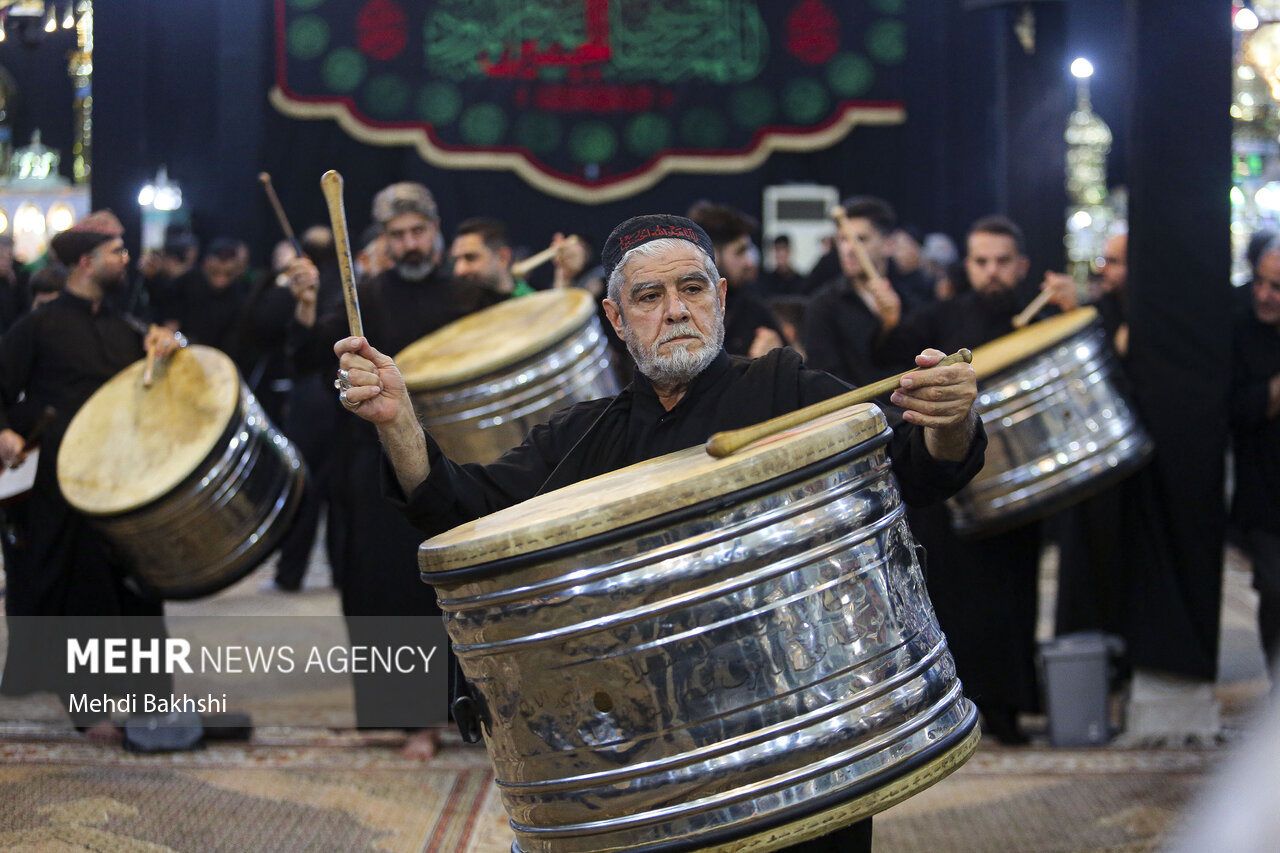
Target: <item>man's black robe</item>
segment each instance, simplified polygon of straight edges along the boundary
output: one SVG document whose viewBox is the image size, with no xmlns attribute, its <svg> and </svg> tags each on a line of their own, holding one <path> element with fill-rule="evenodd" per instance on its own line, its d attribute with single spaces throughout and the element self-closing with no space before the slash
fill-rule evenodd
<svg viewBox="0 0 1280 853">
<path fill-rule="evenodd" d="M 1036 711 L 1039 705 L 1035 666 L 1038 571 L 1041 538 L 1039 521 L 981 539 L 961 540 L 955 533 L 945 506 L 910 510 L 911 528 L 930 556 L 927 587 L 966 692 L 991 721 L 993 715 L 1011 724 L 1016 712 Z M 1026 300 L 1011 292 L 988 297 L 971 291 L 953 299 L 929 305 L 909 317 L 889 335 L 881 351 L 882 358 L 905 358 L 929 345 L 950 353 L 963 347 L 973 348 L 1014 331 L 1011 320 Z"/>
<path fill-rule="evenodd" d="M 374 426 L 354 416 L 340 418 L 337 433 L 330 438 L 337 454 L 329 474 L 335 479 L 328 524 L 341 526 L 339 571 L 342 606 L 352 644 L 373 646 L 398 645 L 407 639 L 379 632 L 380 625 L 395 631 L 403 620 L 381 621 L 377 618 L 439 615 L 434 592 L 418 579 L 416 554 L 423 537 L 382 494 L 376 475 L 383 454 Z M 404 279 L 393 268 L 359 287 L 364 336 L 380 351 L 393 355 L 422 337 L 501 299 L 495 294 L 449 279 L 436 271 L 419 281 Z M 378 674 L 353 675 L 357 723 L 362 726 L 387 726 L 405 718 L 404 707 L 431 702 L 443 712 L 439 698 L 426 695 L 421 681 Z M 339 304 L 308 330 L 295 325 L 292 334 L 299 369 L 338 370 L 332 343 L 348 335 L 345 307 Z"/>
<path fill-rule="evenodd" d="M 720 353 L 670 412 L 664 410 L 649 382 L 641 375 L 616 397 L 582 403 L 557 413 L 548 424 L 535 427 L 524 442 L 489 465 L 457 465 L 445 457 L 428 436 L 431 473 L 404 504 L 407 517 L 423 532 L 435 534 L 548 491 L 654 457 L 704 443 L 715 432 L 748 426 L 842 393 L 850 387 L 826 373 L 805 369 L 795 351 L 783 347 L 753 361 Z M 913 506 L 937 503 L 962 488 L 981 467 L 987 439 L 980 430 L 964 462 L 934 461 L 925 448 L 922 430 L 903 421 L 895 429 L 889 452 L 905 501 Z"/>
<path fill-rule="evenodd" d="M 4 598 L 9 630 L 8 653 L 1 688 L 7 696 L 42 691 L 123 695 L 135 692 L 167 693 L 172 685 L 168 675 L 149 678 L 66 675 L 65 638 L 74 634 L 81 620 L 66 617 L 103 617 L 91 627 L 81 626 L 86 635 L 164 637 L 161 601 L 138 594 L 126 580 L 126 567 L 83 515 L 68 505 L 57 482 L 56 463 L 61 442 L 72 419 L 92 394 L 115 374 L 144 356 L 142 325 L 102 304 L 95 313 L 92 303 L 65 290 L 56 299 L 20 319 L 0 343 L 0 426 L 27 435 L 47 406 L 57 413 L 43 435 L 34 487 L 23 505 L 7 508 L 8 524 L 16 542 L 5 549 L 7 585 Z M 78 725 L 90 725 L 103 715 L 84 713 L 71 715 Z"/>
</svg>

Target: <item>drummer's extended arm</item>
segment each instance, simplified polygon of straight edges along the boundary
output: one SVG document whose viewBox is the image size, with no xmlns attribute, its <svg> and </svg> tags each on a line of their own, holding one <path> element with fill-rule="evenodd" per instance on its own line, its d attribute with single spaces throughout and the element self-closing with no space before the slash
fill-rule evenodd
<svg viewBox="0 0 1280 853">
<path fill-rule="evenodd" d="M 348 337 L 337 342 L 333 348 L 340 360 L 339 386 L 344 376 L 349 386 L 341 392 L 347 409 L 376 425 L 385 452 L 395 471 L 398 482 L 405 494 L 411 494 L 427 477 L 430 467 L 424 432 L 414 410 L 402 377 L 392 359 L 376 350 L 362 337 Z"/>
<path fill-rule="evenodd" d="M 976 377 L 971 364 L 962 363 L 933 368 L 944 355 L 940 351 L 929 349 L 916 356 L 916 364 L 923 369 L 903 375 L 899 389 L 891 397 L 892 402 L 904 409 L 904 420 L 924 427 L 925 446 L 932 457 L 939 460 L 958 461 L 965 459 L 976 432 L 977 417 L 972 408 L 977 396 Z"/>
<path fill-rule="evenodd" d="M 397 480 L 404 494 L 411 494 L 427 477 L 430 472 L 430 466 L 423 428 L 409 403 L 392 423 L 377 425 L 379 436 L 386 454 L 396 473 Z"/>
</svg>

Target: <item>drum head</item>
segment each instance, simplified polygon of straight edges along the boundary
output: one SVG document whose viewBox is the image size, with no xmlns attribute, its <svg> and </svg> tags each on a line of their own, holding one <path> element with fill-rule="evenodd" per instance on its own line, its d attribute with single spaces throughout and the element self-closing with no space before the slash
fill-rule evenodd
<svg viewBox="0 0 1280 853">
<path fill-rule="evenodd" d="M 1097 310 L 1089 305 L 1065 313 L 1053 316 L 996 339 L 973 350 L 972 365 L 979 380 L 987 378 L 1081 331 L 1097 318 Z"/>
<path fill-rule="evenodd" d="M 724 458 L 713 458 L 700 446 L 658 457 L 553 491 L 460 526 L 423 542 L 419 550 L 419 564 L 423 572 L 444 572 L 526 554 L 577 541 L 715 499 L 779 477 L 871 440 L 888 428 L 882 412 L 872 404 L 859 404 L 806 423 L 801 427 L 772 436 Z"/>
<path fill-rule="evenodd" d="M 506 301 L 458 320 L 416 341 L 393 357 L 410 391 L 424 391 L 460 384 L 501 369 L 542 351 L 567 336 L 594 315 L 594 298 L 584 290 L 570 288 L 535 293 Z"/>
<path fill-rule="evenodd" d="M 91 515 L 109 515 L 133 510 L 166 495 L 186 478 L 205 460 L 223 435 L 240 399 L 239 373 L 230 358 L 218 350 L 203 346 L 192 346 L 178 351 L 167 364 L 157 363 L 151 388 L 143 388 L 144 360 L 133 363 L 100 387 L 74 416 L 59 450 L 57 473 L 62 492 L 72 506 Z"/>
</svg>

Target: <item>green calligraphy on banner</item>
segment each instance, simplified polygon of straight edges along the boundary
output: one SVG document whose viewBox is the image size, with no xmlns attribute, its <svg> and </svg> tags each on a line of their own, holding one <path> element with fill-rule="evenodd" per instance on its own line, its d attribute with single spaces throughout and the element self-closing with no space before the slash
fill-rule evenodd
<svg viewBox="0 0 1280 853">
<path fill-rule="evenodd" d="M 813 150 L 834 144 L 858 124 L 897 124 L 905 119 L 901 96 L 906 50 L 905 0 L 276 0 L 277 74 L 271 102 L 286 115 L 337 121 L 351 135 L 373 145 L 414 145 L 426 160 L 448 169 L 511 169 L 546 192 L 582 201 L 597 202 L 626 197 L 677 171 L 728 172 L 755 168 L 775 150 Z"/>
</svg>

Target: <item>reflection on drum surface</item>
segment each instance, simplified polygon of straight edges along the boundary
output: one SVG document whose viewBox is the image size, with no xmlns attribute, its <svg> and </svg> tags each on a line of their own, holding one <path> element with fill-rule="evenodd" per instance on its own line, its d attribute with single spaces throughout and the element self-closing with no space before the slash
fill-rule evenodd
<svg viewBox="0 0 1280 853">
<path fill-rule="evenodd" d="M 1080 320 L 1088 323 L 1068 337 L 1049 344 L 1008 369 L 981 379 L 976 405 L 989 440 L 984 468 L 950 503 L 957 531 L 965 535 L 993 533 L 1035 520 L 1079 500 L 1132 472 L 1149 458 L 1154 445 L 1125 396 L 1120 368 L 1093 309 L 1081 309 Z M 980 367 L 982 348 L 974 353 L 975 367 Z M 1034 325 L 1015 335 L 1035 332 Z M 1064 325 L 1072 315 L 1062 315 Z"/>
<path fill-rule="evenodd" d="M 439 589 L 457 653 L 487 715 L 486 740 L 520 849 L 528 851 L 640 850 L 678 837 L 692 849 L 746 835 L 839 804 L 846 806 L 840 824 L 854 821 L 925 787 L 968 757 L 975 714 L 965 699 L 926 592 L 919 561 L 880 436 L 873 448 L 857 448 L 778 487 L 769 482 L 715 506 L 699 506 L 625 530 L 598 544 L 552 552 L 496 577 Z"/>
</svg>

